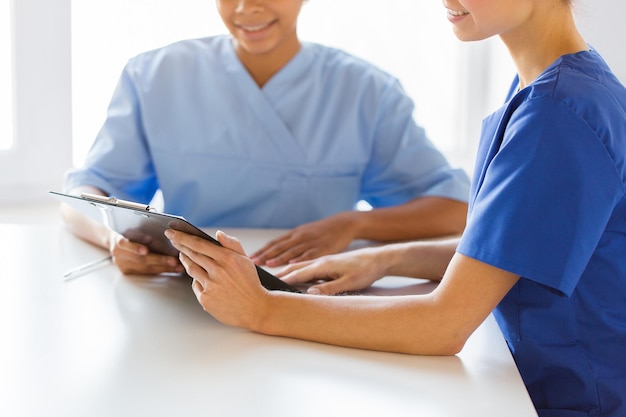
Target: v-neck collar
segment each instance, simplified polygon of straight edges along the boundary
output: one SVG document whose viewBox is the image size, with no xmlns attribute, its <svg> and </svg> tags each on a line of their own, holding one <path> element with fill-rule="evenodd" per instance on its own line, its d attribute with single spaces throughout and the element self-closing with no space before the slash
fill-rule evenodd
<svg viewBox="0 0 626 417">
<path fill-rule="evenodd" d="M 291 85 L 294 79 L 302 76 L 313 60 L 314 55 L 310 44 L 303 42 L 299 51 L 292 59 L 267 81 L 262 88 L 258 87 L 255 81 L 243 64 L 237 55 L 234 48 L 232 36 L 225 35 L 222 40 L 222 50 L 220 55 L 223 60 L 225 69 L 230 72 L 244 73 L 251 83 L 269 97 L 272 101 L 283 94 L 285 88 Z"/>
<path fill-rule="evenodd" d="M 301 53 L 308 48 L 302 48 L 296 56 L 284 67 L 261 89 L 248 72 L 237 56 L 232 45 L 232 38 L 225 36 L 222 40 L 221 50 L 219 54 L 225 70 L 233 80 L 233 94 L 238 94 L 248 104 L 247 108 L 258 120 L 260 125 L 266 132 L 272 144 L 274 151 L 286 158 L 298 158 L 303 160 L 307 157 L 305 150 L 297 141 L 282 118 L 276 107 L 276 100 L 280 99 L 283 90 L 288 95 L 287 87 L 293 83 L 294 77 L 306 68 L 306 57 L 309 53 Z"/>
</svg>

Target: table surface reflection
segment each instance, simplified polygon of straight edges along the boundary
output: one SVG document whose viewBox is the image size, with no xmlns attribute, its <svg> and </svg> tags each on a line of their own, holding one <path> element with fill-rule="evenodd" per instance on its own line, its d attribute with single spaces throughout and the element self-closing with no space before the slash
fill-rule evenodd
<svg viewBox="0 0 626 417">
<path fill-rule="evenodd" d="M 3 341 L 0 345 L 0 416 L 21 416 L 207 416 L 451 416 L 512 417 L 537 416 L 510 353 L 491 315 L 473 335 L 461 353 L 452 357 L 428 357 L 350 349 L 285 338 L 266 336 L 222 325 L 202 310 L 191 289 L 189 279 L 176 276 L 143 277 L 122 275 L 112 264 L 65 283 L 62 273 L 78 265 L 106 256 L 106 252 L 76 238 L 59 225 L 20 225 L 0 224 L 3 287 L 0 293 L 0 319 Z M 374 294 L 397 294 L 431 291 L 434 285 L 426 281 L 387 276 L 368 291 Z M 277 230 L 225 229 L 240 238 L 248 253 L 283 231 Z"/>
</svg>

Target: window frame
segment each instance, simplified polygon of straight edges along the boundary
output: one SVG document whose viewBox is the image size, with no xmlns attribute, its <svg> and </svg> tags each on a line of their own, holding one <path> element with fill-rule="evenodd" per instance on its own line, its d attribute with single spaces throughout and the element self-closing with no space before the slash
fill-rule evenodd
<svg viewBox="0 0 626 417">
<path fill-rule="evenodd" d="M 61 188 L 65 171 L 71 164 L 71 95 L 70 0 L 11 0 L 12 41 L 14 141 L 11 149 L 0 151 L 0 203 L 12 203 L 48 200 L 47 191 Z"/>
</svg>

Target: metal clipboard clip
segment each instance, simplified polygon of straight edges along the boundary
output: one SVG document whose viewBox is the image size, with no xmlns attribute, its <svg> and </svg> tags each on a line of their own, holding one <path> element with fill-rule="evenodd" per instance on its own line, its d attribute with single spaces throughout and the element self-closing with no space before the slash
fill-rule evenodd
<svg viewBox="0 0 626 417">
<path fill-rule="evenodd" d="M 148 205 L 129 201 L 118 199 L 112 196 L 104 196 L 95 194 L 85 193 L 81 193 L 81 198 L 94 202 L 99 202 L 111 205 L 139 210 L 147 211 L 152 212 L 156 212 L 156 209 Z"/>
</svg>

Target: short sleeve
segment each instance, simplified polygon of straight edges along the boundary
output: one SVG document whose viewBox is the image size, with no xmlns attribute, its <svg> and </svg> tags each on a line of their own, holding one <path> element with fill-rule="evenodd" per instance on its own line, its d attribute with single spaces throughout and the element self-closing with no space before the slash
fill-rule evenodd
<svg viewBox="0 0 626 417">
<path fill-rule="evenodd" d="M 132 61 L 124 70 L 117 85 L 108 108 L 106 119 L 87 156 L 85 167 L 67 172 L 65 187 L 67 191 L 79 185 L 91 185 L 119 198 L 144 202 L 149 202 L 157 189 L 156 179 L 150 155 L 146 143 L 141 117 L 141 110 L 139 100 L 133 80 Z"/>
<path fill-rule="evenodd" d="M 469 195 L 469 180 L 463 170 L 452 168 L 444 156 L 429 140 L 424 129 L 416 123 L 413 117 L 414 103 L 405 93 L 397 80 L 393 79 L 382 94 L 380 102 L 376 104 L 378 111 L 373 132 L 374 137 L 371 157 L 363 176 L 362 192 L 360 197 L 368 201 L 375 207 L 385 207 L 404 203 L 417 197 L 430 196 L 446 197 L 466 202 Z"/>
<path fill-rule="evenodd" d="M 566 106 L 550 98 L 542 97 L 528 100 L 512 113 L 502 137 L 487 139 L 501 145 L 490 161 L 484 163 L 480 181 L 475 188 L 466 230 L 458 247 L 460 253 L 552 288 L 565 295 L 571 294 L 595 249 L 617 203 L 616 196 L 624 194 L 615 166 L 602 142 L 587 124 Z"/>
</svg>

